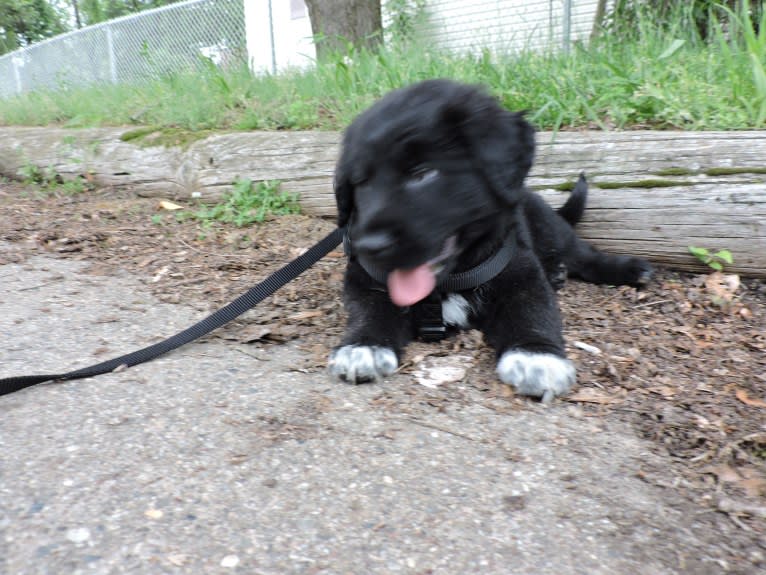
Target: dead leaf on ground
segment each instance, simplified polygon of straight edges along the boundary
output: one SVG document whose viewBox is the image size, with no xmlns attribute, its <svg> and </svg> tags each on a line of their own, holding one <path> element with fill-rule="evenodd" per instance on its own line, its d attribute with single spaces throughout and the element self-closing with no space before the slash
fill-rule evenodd
<svg viewBox="0 0 766 575">
<path fill-rule="evenodd" d="M 449 357 L 435 357 L 419 365 L 418 369 L 414 370 L 413 374 L 415 381 L 421 385 L 434 389 L 443 384 L 461 381 L 465 378 L 467 370 L 471 365 L 472 361 L 470 357 L 457 355 Z"/>
<path fill-rule="evenodd" d="M 713 272 L 706 277 L 705 282 L 705 289 L 712 297 L 714 302 L 730 303 L 733 299 L 735 294 L 740 286 L 740 277 L 736 274 L 724 274 L 721 272 Z"/>
<path fill-rule="evenodd" d="M 734 483 L 742 481 L 742 476 L 734 469 L 728 465 L 722 464 L 723 465 L 709 467 L 704 470 L 716 476 L 719 482 L 726 483 Z"/>
<path fill-rule="evenodd" d="M 326 312 L 319 310 L 314 310 L 312 311 L 304 311 L 289 315 L 288 319 L 292 321 L 297 321 L 315 318 L 322 317 Z"/>
<path fill-rule="evenodd" d="M 572 345 L 577 348 L 594 355 L 599 355 L 602 353 L 601 349 L 597 347 L 587 343 L 579 341 L 573 341 Z"/>
<path fill-rule="evenodd" d="M 754 407 L 766 408 L 766 401 L 751 398 L 746 390 L 738 387 L 735 391 L 735 395 L 739 401 L 749 406 Z"/>
<path fill-rule="evenodd" d="M 755 497 L 763 497 L 766 493 L 766 479 L 759 477 L 750 477 L 739 482 L 739 485 L 748 496 Z"/>
<path fill-rule="evenodd" d="M 722 498 L 716 503 L 719 510 L 727 513 L 739 515 L 747 515 L 766 519 L 766 506 L 752 504 L 747 502 L 742 502 L 734 500 L 730 498 Z"/>
<path fill-rule="evenodd" d="M 183 206 L 174 203 L 166 200 L 162 200 L 158 203 L 160 208 L 165 210 L 172 211 L 184 209 Z"/>
</svg>

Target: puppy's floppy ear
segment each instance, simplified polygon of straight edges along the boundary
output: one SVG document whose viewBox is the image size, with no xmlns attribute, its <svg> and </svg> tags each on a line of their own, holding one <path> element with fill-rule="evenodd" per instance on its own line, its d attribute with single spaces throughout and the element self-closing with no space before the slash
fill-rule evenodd
<svg viewBox="0 0 766 575">
<path fill-rule="evenodd" d="M 334 175 L 333 184 L 337 208 L 337 223 L 338 227 L 343 227 L 347 225 L 353 210 L 353 188 L 348 167 L 348 163 L 345 155 L 343 153 L 336 166 Z"/>
<path fill-rule="evenodd" d="M 460 105 L 446 111 L 446 119 L 454 123 L 474 158 L 478 166 L 484 173 L 489 185 L 498 196 L 507 201 L 512 202 L 516 192 L 522 185 L 531 167 L 534 157 L 535 142 L 534 129 L 524 118 L 524 112 L 512 113 L 501 107 L 497 101 L 482 93 L 477 93 L 462 101 Z"/>
</svg>

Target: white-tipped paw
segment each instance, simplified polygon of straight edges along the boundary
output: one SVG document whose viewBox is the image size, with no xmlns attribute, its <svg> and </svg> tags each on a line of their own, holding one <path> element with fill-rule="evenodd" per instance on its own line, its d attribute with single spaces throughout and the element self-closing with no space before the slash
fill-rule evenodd
<svg viewBox="0 0 766 575">
<path fill-rule="evenodd" d="M 534 353 L 516 350 L 504 352 L 497 364 L 497 372 L 501 381 L 514 387 L 519 394 L 540 398 L 545 403 L 550 402 L 554 397 L 562 395 L 568 392 L 574 384 L 576 380 L 575 368 L 569 360 L 552 354 L 542 353 Z"/>
<path fill-rule="evenodd" d="M 350 383 L 362 383 L 377 380 L 390 375 L 394 373 L 398 367 L 398 362 L 395 352 L 389 348 L 377 346 L 363 346 L 347 345 L 334 350 L 331 354 L 329 360 L 329 369 L 334 376 Z"/>
</svg>

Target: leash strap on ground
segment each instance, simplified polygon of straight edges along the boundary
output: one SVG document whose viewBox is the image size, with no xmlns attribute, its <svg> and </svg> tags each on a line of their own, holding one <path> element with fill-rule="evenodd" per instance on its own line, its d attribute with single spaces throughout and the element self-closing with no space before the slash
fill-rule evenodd
<svg viewBox="0 0 766 575">
<path fill-rule="evenodd" d="M 338 228 L 297 258 L 224 307 L 183 331 L 158 343 L 107 361 L 63 374 L 32 375 L 4 378 L 0 379 L 0 395 L 6 395 L 33 385 L 49 381 L 62 381 L 90 377 L 115 371 L 119 368 L 125 368 L 149 361 L 188 343 L 224 325 L 242 314 L 307 270 L 342 242 L 344 229 Z"/>
</svg>

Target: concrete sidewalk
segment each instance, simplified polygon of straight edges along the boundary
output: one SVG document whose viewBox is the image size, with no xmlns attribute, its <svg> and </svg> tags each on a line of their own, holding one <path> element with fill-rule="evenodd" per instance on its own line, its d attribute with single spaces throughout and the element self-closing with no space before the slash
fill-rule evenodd
<svg viewBox="0 0 766 575">
<path fill-rule="evenodd" d="M 708 561 L 709 544 L 693 532 L 694 510 L 669 505 L 671 494 L 640 480 L 642 467 L 663 465 L 628 427 L 583 416 L 567 403 L 502 413 L 473 401 L 449 403 L 444 411 L 409 399 L 410 378 L 398 376 L 385 384 L 353 387 L 332 383 L 325 374 L 295 371 L 301 352 L 288 346 L 254 347 L 216 340 L 193 344 L 149 364 L 94 379 L 38 386 L 0 399 L 0 574 L 114 573 L 381 574 L 645 574 L 722 572 L 718 565 Z M 136 349 L 187 326 L 203 315 L 189 307 L 157 303 L 134 278 L 83 275 L 84 263 L 38 256 L 25 263 L 0 266 L 0 376 L 69 370 Z M 480 391 L 454 384 L 465 398 L 481 400 Z"/>
</svg>

